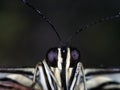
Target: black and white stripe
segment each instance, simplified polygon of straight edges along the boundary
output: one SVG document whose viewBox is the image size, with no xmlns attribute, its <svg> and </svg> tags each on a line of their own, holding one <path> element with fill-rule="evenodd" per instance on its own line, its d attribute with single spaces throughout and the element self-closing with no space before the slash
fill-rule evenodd
<svg viewBox="0 0 120 90">
<path fill-rule="evenodd" d="M 112 68 L 114 69 L 110 68 L 112 69 L 87 69 L 85 70 L 87 81 L 86 85 L 87 85 L 88 90 L 120 90 L 120 69 L 118 68 Z"/>
<path fill-rule="evenodd" d="M 50 66 L 48 62 L 45 61 L 47 60 L 44 60 L 37 66 L 38 68 L 39 73 L 38 73 L 40 77 L 39 83 L 41 84 L 42 88 L 42 90 L 75 90 L 75 88 L 79 88 L 80 83 L 81 85 L 80 79 L 81 81 L 81 76 L 83 73 L 81 71 L 82 64 L 79 61 L 74 67 L 70 67 L 71 59 L 71 49 L 69 48 L 57 48 L 57 58 L 58 62 L 57 60 L 57 65 L 56 67 Z"/>
<path fill-rule="evenodd" d="M 85 83 L 85 80 L 83 68 L 81 62 L 80 64 L 79 56 L 80 56 L 77 50 L 73 48 L 65 47 L 61 47 L 63 48 L 56 48 L 49 51 L 48 54 L 50 53 L 50 54 L 47 59 L 44 60 L 37 64 L 36 68 L 35 69 L 31 68 L 21 68 L 9 69 L 8 67 L 8 70 L 6 69 L 1 70 L 0 77 L 1 79 L 6 78 L 12 80 L 29 87 L 32 87 L 39 90 L 39 89 L 44 90 L 78 90 L 80 89 L 80 85 L 81 83 Z M 84 79 L 81 79 L 81 76 L 84 77 Z M 56 56 L 54 54 L 58 55 L 57 56 L 57 59 Z M 51 61 L 54 60 L 54 62 Z M 83 89 L 86 90 L 86 89 L 87 88 Z M 71 62 L 74 61 L 73 63 Z M 54 64 L 55 63 L 57 64 Z M 5 75 L 2 75 L 3 74 Z M 84 85 L 85 87 L 85 84 Z"/>
<path fill-rule="evenodd" d="M 80 61 L 76 61 L 76 64 L 72 61 L 80 58 L 75 58 L 79 55 L 77 54 L 76 53 L 76 49 L 73 49 L 68 47 L 66 48 L 59 48 L 53 49 L 48 52 L 49 56 L 49 57 L 45 59 L 36 65 L 36 68 L 0 68 L 0 86 L 4 87 L 4 88 L 8 87 L 2 84 L 2 82 L 7 81 L 15 82 L 21 84 L 25 86 L 34 88 L 36 90 L 120 90 L 120 69 L 85 69 L 84 71 L 82 64 L 81 65 Z M 54 62 L 51 61 L 54 60 Z M 57 59 L 56 57 L 57 55 Z M 55 51 L 52 51 L 53 50 Z"/>
<path fill-rule="evenodd" d="M 0 70 L 0 89 L 2 87 L 6 88 L 10 88 L 8 86 L 4 86 L 4 83 L 3 82 L 9 81 L 10 82 L 14 82 L 21 85 L 28 87 L 31 87 L 33 83 L 33 79 L 32 81 L 34 73 L 34 68 L 16 68 L 18 67 L 14 68 L 7 68 L 3 67 L 5 68 L 1 67 Z M 41 90 L 41 88 L 39 84 L 37 82 L 34 86 L 35 89 L 37 90 Z M 6 90 L 10 90 L 12 89 L 8 89 Z M 4 90 L 3 88 L 2 90 Z"/>
<path fill-rule="evenodd" d="M 88 68 L 90 69 L 85 69 L 86 81 L 87 90 L 120 90 L 120 69 L 118 68 L 114 69 L 110 68 L 112 69 L 92 69 Z M 33 75 L 36 70 L 34 69 L 36 68 L 0 68 L 0 87 L 2 86 L 3 88 L 2 82 L 7 81 L 15 82 L 23 85 L 29 87 L 31 87 L 33 83 L 33 76 L 35 75 Z M 36 90 L 65 90 L 63 89 L 61 88 L 63 87 L 60 87 L 57 81 L 58 80 L 55 76 L 53 72 L 52 73 L 46 62 L 44 61 L 40 63 L 39 63 L 37 71 L 35 83 L 33 87 Z M 79 88 L 71 89 L 72 90 L 84 90 L 84 87 L 82 83 L 79 86 Z M 71 76 L 73 76 L 71 80 L 69 81 L 72 83 L 76 85 L 77 85 L 77 83 L 73 83 L 73 81 L 74 75 Z M 47 72 L 48 72 L 50 77 L 47 77 L 46 71 Z M 8 86 L 4 86 L 5 89 Z M 74 69 L 73 72 L 71 73 L 75 73 L 74 71 L 75 71 Z M 52 86 L 53 88 L 53 89 L 51 88 Z M 9 90 L 11 90 L 10 87 Z M 51 83 L 50 81 L 51 78 Z M 69 88 L 68 90 L 70 90 Z"/>
<path fill-rule="evenodd" d="M 97 76 L 93 75 L 91 76 L 93 77 L 89 78 L 89 72 L 87 72 L 87 70 L 91 70 L 89 71 L 92 72 L 92 69 L 86 69 L 85 72 L 86 70 L 87 83 L 85 78 L 84 71 L 82 64 L 80 62 L 80 54 L 78 50 L 74 48 L 64 47 L 62 46 L 68 46 L 74 37 L 80 33 L 82 31 L 87 29 L 87 28 L 99 23 L 111 20 L 116 19 L 120 17 L 120 15 L 119 13 L 115 15 L 108 17 L 102 18 L 91 23 L 83 25 L 79 30 L 77 30 L 65 41 L 63 41 L 67 43 L 63 43 L 61 38 L 55 27 L 49 20 L 41 11 L 37 9 L 26 0 L 22 0 L 24 4 L 31 8 L 46 22 L 52 27 L 52 29 L 56 34 L 58 38 L 61 48 L 53 48 L 47 52 L 47 58 L 38 64 L 37 65 L 34 71 L 33 82 L 33 86 L 37 83 L 35 82 L 39 83 L 40 88 L 43 90 L 83 90 L 92 89 L 104 83 L 105 82 L 109 81 L 109 78 L 107 78 L 103 74 L 98 74 Z M 97 68 L 96 71 L 99 71 Z M 106 76 L 108 77 L 110 75 Z M 113 81 L 112 79 L 111 81 Z M 86 86 L 87 84 L 87 88 Z"/>
</svg>

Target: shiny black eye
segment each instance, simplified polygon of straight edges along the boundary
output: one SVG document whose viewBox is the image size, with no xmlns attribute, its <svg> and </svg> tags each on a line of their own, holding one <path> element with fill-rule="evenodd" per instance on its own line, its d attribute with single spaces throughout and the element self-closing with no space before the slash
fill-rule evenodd
<svg viewBox="0 0 120 90">
<path fill-rule="evenodd" d="M 71 55 L 70 66 L 72 67 L 76 66 L 79 61 L 80 63 L 80 54 L 79 50 L 78 50 L 75 48 L 71 48 Z"/>
<path fill-rule="evenodd" d="M 46 56 L 46 60 L 47 64 L 53 67 L 57 67 L 58 56 L 58 52 L 57 48 L 50 48 L 52 49 L 48 50 L 48 52 Z"/>
<path fill-rule="evenodd" d="M 79 59 L 79 52 L 75 50 L 74 49 L 71 53 L 71 55 L 74 61 L 75 60 Z"/>
</svg>

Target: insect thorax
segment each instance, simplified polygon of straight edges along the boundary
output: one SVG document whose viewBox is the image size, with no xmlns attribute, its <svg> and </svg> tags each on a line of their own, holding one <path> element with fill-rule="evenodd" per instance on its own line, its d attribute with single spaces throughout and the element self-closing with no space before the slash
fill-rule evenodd
<svg viewBox="0 0 120 90">
<path fill-rule="evenodd" d="M 41 69 L 42 69 L 45 76 L 42 76 L 49 82 L 45 85 L 41 82 L 41 83 L 43 87 L 43 88 L 46 87 L 53 90 L 74 90 L 74 88 L 76 88 L 77 83 L 79 87 L 79 85 L 81 80 L 80 81 L 81 73 L 81 68 L 82 64 L 80 62 L 80 53 L 78 49 L 70 47 L 63 47 L 59 48 L 52 48 L 48 50 L 46 57 L 46 59 L 42 61 L 42 65 Z M 41 72 L 40 72 L 41 74 L 43 73 Z"/>
</svg>

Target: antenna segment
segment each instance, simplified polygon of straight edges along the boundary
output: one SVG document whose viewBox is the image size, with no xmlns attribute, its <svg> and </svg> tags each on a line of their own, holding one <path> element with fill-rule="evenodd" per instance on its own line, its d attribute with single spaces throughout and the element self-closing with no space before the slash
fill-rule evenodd
<svg viewBox="0 0 120 90">
<path fill-rule="evenodd" d="M 103 18 L 100 19 L 95 21 L 88 24 L 86 24 L 84 25 L 75 32 L 68 38 L 67 42 L 70 43 L 71 41 L 75 36 L 79 34 L 79 32 L 80 32 L 87 29 L 88 28 L 94 25 L 107 21 L 119 18 L 120 16 L 120 11 L 118 14 L 111 16 Z"/>
<path fill-rule="evenodd" d="M 46 22 L 51 26 L 53 30 L 56 34 L 59 40 L 59 42 L 61 42 L 61 38 L 55 27 L 50 21 L 41 11 L 37 9 L 26 0 L 22 0 L 23 3 L 34 10 L 38 15 L 42 17 L 43 21 L 44 19 L 45 21 Z"/>
</svg>

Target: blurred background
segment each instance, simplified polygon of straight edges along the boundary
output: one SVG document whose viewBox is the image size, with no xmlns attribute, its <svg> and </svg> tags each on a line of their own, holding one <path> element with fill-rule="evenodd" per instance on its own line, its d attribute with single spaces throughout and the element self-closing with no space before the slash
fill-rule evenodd
<svg viewBox="0 0 120 90">
<path fill-rule="evenodd" d="M 12 67 L 19 66 L 34 66 L 41 60 L 43 60 L 48 49 L 55 46 L 58 46 L 58 39 L 55 33 L 53 32 L 51 27 L 43 20 L 32 10 L 21 2 L 21 0 L 0 0 L 0 66 Z M 41 10 L 50 20 L 54 25 L 64 41 L 68 39 L 71 35 L 73 33 L 77 30 L 83 25 L 104 17 L 111 16 L 117 14 L 120 10 L 120 0 L 29 0 L 30 3 Z M 120 18 L 118 19 L 109 21 L 98 24 L 91 27 L 79 33 L 72 41 L 71 45 L 78 48 L 81 52 L 81 61 L 84 65 L 86 67 L 119 67 L 120 65 Z"/>
</svg>

